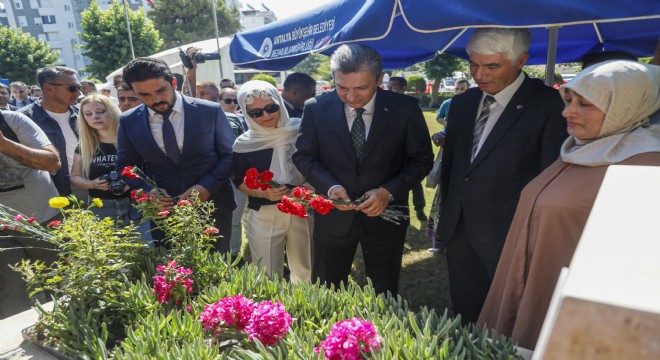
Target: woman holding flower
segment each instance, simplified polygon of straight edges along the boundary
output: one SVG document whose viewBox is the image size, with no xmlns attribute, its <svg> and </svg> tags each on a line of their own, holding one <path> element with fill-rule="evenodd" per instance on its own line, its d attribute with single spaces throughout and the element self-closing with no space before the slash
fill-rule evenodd
<svg viewBox="0 0 660 360">
<path fill-rule="evenodd" d="M 78 120 L 78 127 L 80 135 L 79 146 L 74 157 L 70 180 L 73 185 L 84 189 L 88 189 L 90 198 L 94 198 L 97 206 L 92 208 L 93 212 L 101 218 L 112 217 L 117 225 L 125 225 L 128 219 L 129 199 L 128 186 L 115 180 L 114 187 L 111 174 L 115 169 L 117 133 L 120 113 L 119 108 L 107 97 L 100 95 L 89 95 L 82 100 Z"/>
<path fill-rule="evenodd" d="M 283 107 L 284 101 L 276 88 L 266 82 L 254 80 L 242 85 L 238 93 L 238 100 L 249 126 L 249 130 L 237 138 L 233 148 L 234 154 L 234 181 L 239 191 L 248 195 L 248 215 L 246 232 L 253 260 L 271 274 L 282 274 L 285 248 L 291 273 L 291 282 L 311 281 L 311 264 L 310 231 L 307 220 L 277 211 L 277 205 L 283 196 L 289 193 L 289 188 L 285 186 L 262 189 L 250 189 L 243 182 L 247 170 L 254 167 L 260 172 L 270 170 L 273 175 L 272 182 L 300 187 L 304 182 L 304 178 L 293 164 L 291 159 L 300 123 L 300 118 L 290 119 Z"/>
</svg>

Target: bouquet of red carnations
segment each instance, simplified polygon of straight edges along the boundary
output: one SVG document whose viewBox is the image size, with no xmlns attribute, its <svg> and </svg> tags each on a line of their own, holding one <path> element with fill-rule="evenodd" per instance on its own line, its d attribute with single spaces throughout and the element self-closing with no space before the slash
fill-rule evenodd
<svg viewBox="0 0 660 360">
<path fill-rule="evenodd" d="M 292 197 L 287 196 L 283 196 L 277 207 L 279 211 L 302 218 L 307 218 L 310 213 L 314 210 L 322 215 L 326 215 L 333 209 L 335 204 L 354 205 L 358 205 L 362 203 L 362 199 L 350 202 L 334 199 L 329 199 L 321 195 L 316 194 L 311 190 L 301 187 L 295 187 L 292 192 Z M 285 185 L 273 181 L 273 173 L 268 170 L 259 173 L 256 168 L 248 169 L 244 178 L 244 183 L 248 188 L 253 190 L 260 189 L 264 191 L 270 188 L 277 188 Z M 395 208 L 404 208 L 408 206 L 398 206 L 394 205 L 386 208 L 380 216 L 385 220 L 400 225 L 402 221 L 409 220 L 409 215 Z"/>
</svg>

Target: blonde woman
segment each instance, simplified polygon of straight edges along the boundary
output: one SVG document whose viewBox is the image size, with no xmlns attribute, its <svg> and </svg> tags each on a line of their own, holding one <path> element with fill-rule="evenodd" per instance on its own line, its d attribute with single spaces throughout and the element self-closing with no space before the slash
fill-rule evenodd
<svg viewBox="0 0 660 360">
<path fill-rule="evenodd" d="M 110 98 L 100 95 L 93 94 L 85 97 L 81 102 L 78 120 L 78 127 L 80 136 L 78 148 L 74 157 L 70 179 L 71 183 L 76 186 L 88 190 L 90 198 L 98 198 L 102 200 L 103 207 L 93 207 L 92 211 L 100 217 L 110 217 L 114 219 L 117 225 L 125 225 L 128 219 L 129 201 L 128 187 L 120 179 L 115 170 L 117 133 L 119 121 L 120 111 Z"/>
</svg>

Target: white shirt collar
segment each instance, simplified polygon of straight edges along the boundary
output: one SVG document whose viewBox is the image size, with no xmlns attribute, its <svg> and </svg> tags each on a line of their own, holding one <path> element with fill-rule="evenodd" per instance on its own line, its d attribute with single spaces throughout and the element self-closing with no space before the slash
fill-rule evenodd
<svg viewBox="0 0 660 360">
<path fill-rule="evenodd" d="M 492 95 L 496 100 L 497 104 L 498 104 L 505 108 L 508 104 L 514 95 L 522 84 L 525 78 L 525 74 L 522 70 L 514 82 L 513 82 L 496 94 Z M 491 95 L 484 92 L 482 96 L 482 100 L 487 95 Z"/>
<path fill-rule="evenodd" d="M 373 96 L 370 100 L 363 108 L 364 109 L 366 114 L 373 114 L 375 107 L 375 101 L 376 95 L 378 91 L 376 91 Z M 356 108 L 353 108 L 345 104 L 345 108 L 350 110 L 354 112 Z"/>
</svg>

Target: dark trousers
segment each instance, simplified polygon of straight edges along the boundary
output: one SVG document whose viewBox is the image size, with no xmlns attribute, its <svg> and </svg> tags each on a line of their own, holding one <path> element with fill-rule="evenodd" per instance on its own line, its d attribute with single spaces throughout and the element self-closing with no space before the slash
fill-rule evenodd
<svg viewBox="0 0 660 360">
<path fill-rule="evenodd" d="M 425 197 L 423 187 L 421 182 L 415 185 L 412 189 L 412 195 L 413 205 L 415 209 L 421 208 L 422 210 L 425 206 Z"/>
<path fill-rule="evenodd" d="M 321 226 L 315 225 L 313 240 L 313 254 L 312 281 L 318 279 L 327 285 L 333 284 L 337 290 L 341 282 L 347 283 L 356 251 L 358 242 L 361 246 L 364 257 L 366 274 L 371 280 L 376 293 L 380 294 L 389 291 L 394 295 L 398 294 L 399 279 L 407 225 L 395 225 L 379 218 L 370 218 L 362 213 L 357 213 L 351 227 L 346 235 L 338 236 L 329 235 Z"/>
<path fill-rule="evenodd" d="M 232 211 L 220 210 L 216 209 L 214 213 L 215 222 L 215 226 L 219 231 L 219 236 L 216 237 L 216 242 L 213 243 L 214 247 L 214 251 L 224 254 L 228 253 L 230 250 L 230 241 L 232 229 Z M 163 231 L 159 229 L 155 224 L 152 224 L 151 234 L 154 240 L 154 245 L 157 247 L 166 246 L 163 242 L 165 235 Z"/>
<path fill-rule="evenodd" d="M 460 314 L 463 325 L 476 322 L 479 316 L 492 282 L 497 265 L 497 259 L 484 259 L 474 250 L 467 236 L 463 216 L 461 215 L 455 233 L 446 243 L 450 292 L 455 316 Z"/>
</svg>

